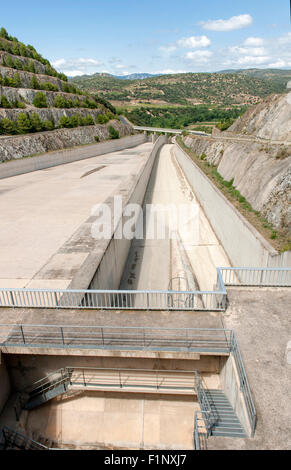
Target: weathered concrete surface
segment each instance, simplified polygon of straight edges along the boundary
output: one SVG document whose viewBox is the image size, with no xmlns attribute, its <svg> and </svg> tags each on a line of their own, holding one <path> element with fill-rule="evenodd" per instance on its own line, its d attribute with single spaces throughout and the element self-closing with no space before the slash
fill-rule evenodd
<svg viewBox="0 0 291 470">
<path fill-rule="evenodd" d="M 92 277 L 89 288 L 94 290 L 105 289 L 111 290 L 119 288 L 120 283 L 131 244 L 131 237 L 124 233 L 130 217 L 126 208 L 133 205 L 139 209 L 142 207 L 149 180 L 151 176 L 153 166 L 163 145 L 167 142 L 167 136 L 160 136 L 152 148 L 149 157 L 141 171 L 136 178 L 130 189 L 125 191 L 120 187 L 120 193 L 123 197 L 123 214 L 117 219 L 112 210 L 112 234 L 110 242 L 104 248 L 101 261 L 97 264 L 98 268 Z M 75 281 L 74 286 L 82 285 L 84 281 Z M 115 234 L 118 236 L 113 236 Z"/>
<path fill-rule="evenodd" d="M 90 326 L 135 327 L 174 328 L 212 328 L 219 329 L 223 328 L 222 318 L 220 312 L 186 312 L 164 311 L 158 312 L 146 311 L 88 310 L 68 309 L 68 310 L 20 308 L 16 309 L 10 308 L 0 308 L 0 324 L 16 324 L 20 323 L 34 325 L 64 325 L 79 326 L 77 325 Z"/>
<path fill-rule="evenodd" d="M 193 431 L 194 415 L 199 406 L 193 397 L 178 397 L 126 394 L 122 398 L 118 395 L 110 393 L 105 394 L 94 392 L 82 393 L 78 397 L 70 396 L 55 400 L 28 414 L 26 421 L 24 425 L 26 432 L 46 436 L 63 444 L 72 444 L 78 446 L 90 445 L 92 446 L 119 449 L 125 448 L 132 449 L 193 449 Z"/>
<path fill-rule="evenodd" d="M 85 246 L 81 239 L 75 239 L 75 244 L 65 251 L 57 253 L 83 223 L 90 218 L 92 207 L 96 204 L 104 202 L 108 198 L 123 191 L 123 195 L 130 191 L 135 180 L 147 161 L 153 144 L 144 144 L 133 149 L 114 153 L 19 176 L 0 181 L 1 203 L 0 252 L 0 287 L 66 288 L 92 251 L 92 246 Z"/>
<path fill-rule="evenodd" d="M 229 293 L 230 305 L 224 318 L 224 327 L 235 329 L 245 365 L 247 374 L 258 415 L 258 421 L 255 438 L 246 440 L 236 439 L 212 438 L 208 440 L 207 445 L 209 449 L 265 450 L 291 450 L 291 366 L 287 364 L 285 354 L 287 345 L 291 338 L 291 323 L 290 319 L 291 297 L 291 289 L 238 289 L 230 288 Z"/>
<path fill-rule="evenodd" d="M 197 281 L 197 286 L 202 290 L 212 290 L 216 280 L 216 266 L 229 266 L 229 262 L 227 257 L 204 213 L 175 159 L 172 145 L 165 145 L 155 163 L 144 201 L 144 214 L 146 204 L 173 206 L 182 212 L 182 206 L 197 205 L 196 220 L 190 212 L 191 219 L 186 221 L 185 225 L 179 225 L 179 232 L 181 243 L 184 247 L 188 261 Z M 166 217 L 166 239 L 159 239 L 157 230 L 153 232 L 153 237 L 150 236 L 151 230 L 149 226 L 144 223 L 147 239 L 133 241 L 121 284 L 120 289 L 155 290 L 168 290 L 172 279 L 179 275 L 186 277 L 177 265 L 182 253 L 177 253 L 177 247 L 170 238 L 174 234 L 170 233 L 169 221 Z"/>
</svg>

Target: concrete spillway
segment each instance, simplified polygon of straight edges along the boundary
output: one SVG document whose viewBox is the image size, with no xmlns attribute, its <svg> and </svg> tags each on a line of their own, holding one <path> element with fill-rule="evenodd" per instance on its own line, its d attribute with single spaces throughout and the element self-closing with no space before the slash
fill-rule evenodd
<svg viewBox="0 0 291 470">
<path fill-rule="evenodd" d="M 216 280 L 216 266 L 229 266 L 229 261 L 212 228 L 179 166 L 173 153 L 173 145 L 164 145 L 156 159 L 147 189 L 144 204 L 144 214 L 146 213 L 145 206 L 149 204 L 167 206 L 172 205 L 178 207 L 190 205 L 196 205 L 196 220 L 188 226 L 181 227 L 178 236 L 171 240 L 171 234 L 164 240 L 157 239 L 134 240 L 132 244 L 120 285 L 120 289 L 131 290 L 166 290 L 170 289 L 179 290 L 212 290 Z M 149 232 L 147 222 L 144 220 L 145 233 Z"/>
<path fill-rule="evenodd" d="M 216 266 L 229 264 L 226 256 L 197 201 L 194 194 L 176 160 L 173 151 L 173 145 L 164 145 L 166 138 L 161 137 L 155 145 L 147 143 L 115 152 L 4 179 L 0 183 L 0 205 L 1 215 L 0 240 L 0 287 L 16 288 L 87 289 L 103 289 L 172 290 L 212 290 L 216 280 Z M 140 240 L 115 240 L 112 233 L 107 240 L 96 240 L 92 234 L 92 227 L 96 218 L 91 214 L 95 204 L 106 203 L 112 208 L 112 201 L 115 196 L 122 196 L 123 208 L 129 203 L 149 205 L 167 207 L 171 204 L 174 208 L 197 205 L 197 219 L 194 226 L 187 220 L 184 227 L 180 227 L 175 238 L 166 223 L 169 232 L 163 239 L 147 237 L 149 228 L 145 219 L 144 239 Z M 93 152 L 90 146 L 88 152 Z"/>
</svg>

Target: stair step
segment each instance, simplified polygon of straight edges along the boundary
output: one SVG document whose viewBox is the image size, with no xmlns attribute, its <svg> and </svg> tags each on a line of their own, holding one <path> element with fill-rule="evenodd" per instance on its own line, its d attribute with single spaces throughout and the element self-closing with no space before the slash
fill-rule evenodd
<svg viewBox="0 0 291 470">
<path fill-rule="evenodd" d="M 224 431 L 220 431 L 214 430 L 212 432 L 212 436 L 217 437 L 224 437 L 241 438 L 247 438 L 246 434 L 242 432 L 240 432 L 236 433 L 228 430 Z"/>
</svg>

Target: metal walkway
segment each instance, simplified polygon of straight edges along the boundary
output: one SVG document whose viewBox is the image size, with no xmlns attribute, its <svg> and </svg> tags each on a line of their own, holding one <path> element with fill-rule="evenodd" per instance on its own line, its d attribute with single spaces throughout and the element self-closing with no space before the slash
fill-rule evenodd
<svg viewBox="0 0 291 470">
<path fill-rule="evenodd" d="M 73 368 L 67 367 L 47 376 L 34 384 L 29 390 L 25 390 L 22 394 L 27 393 L 28 397 L 24 405 L 24 409 L 31 410 L 67 392 L 81 391 L 123 392 L 130 393 L 140 393 L 180 395 L 196 395 L 194 371 L 188 371 L 153 370 L 133 369 L 112 369 L 90 368 Z"/>
</svg>

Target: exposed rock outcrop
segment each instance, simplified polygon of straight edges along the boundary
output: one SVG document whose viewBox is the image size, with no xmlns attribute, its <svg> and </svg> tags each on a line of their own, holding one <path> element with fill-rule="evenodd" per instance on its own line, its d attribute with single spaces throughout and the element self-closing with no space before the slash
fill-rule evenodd
<svg viewBox="0 0 291 470">
<path fill-rule="evenodd" d="M 251 108 L 230 127 L 228 131 L 237 133 L 254 135 L 263 138 L 278 141 L 287 142 L 285 141 L 291 142 L 291 92 L 285 95 L 272 95 L 261 103 Z"/>
<path fill-rule="evenodd" d="M 217 167 L 218 172 L 222 175 L 224 179 L 229 181 L 234 178 L 234 185 L 240 192 L 250 203 L 254 209 L 263 213 L 268 221 L 272 223 L 274 227 L 287 230 L 291 235 L 291 146 L 274 145 L 266 146 L 262 144 L 254 142 L 239 142 L 214 139 L 207 139 L 193 136 L 184 138 L 184 142 L 189 147 L 199 156 L 205 154 L 207 161 Z M 283 159 L 275 158 L 281 155 L 290 155 L 290 156 Z"/>
</svg>

